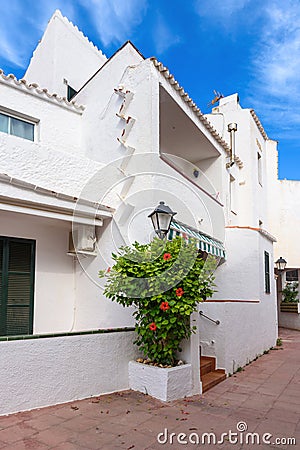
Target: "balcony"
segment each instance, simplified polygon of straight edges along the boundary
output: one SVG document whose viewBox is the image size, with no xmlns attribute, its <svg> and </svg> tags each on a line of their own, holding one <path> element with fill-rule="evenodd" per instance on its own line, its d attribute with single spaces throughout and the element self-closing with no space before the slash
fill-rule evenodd
<svg viewBox="0 0 300 450">
<path fill-rule="evenodd" d="M 222 204 L 222 161 L 221 154 L 214 142 L 214 138 L 209 139 L 200 128 L 197 124 L 198 118 L 193 116 L 193 112 L 189 115 L 185 112 L 166 90 L 160 85 L 160 99 L 159 103 L 160 107 L 160 153 L 162 158 L 186 178 L 206 192 L 211 197 Z"/>
</svg>

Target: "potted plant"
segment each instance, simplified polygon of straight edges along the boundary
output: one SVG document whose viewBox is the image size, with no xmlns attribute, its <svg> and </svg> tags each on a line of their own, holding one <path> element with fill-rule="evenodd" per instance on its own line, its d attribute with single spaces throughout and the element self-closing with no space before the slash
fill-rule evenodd
<svg viewBox="0 0 300 450">
<path fill-rule="evenodd" d="M 166 241 L 155 238 L 151 243 L 143 245 L 136 242 L 131 246 L 122 247 L 117 254 L 111 255 L 115 263 L 112 268 L 105 272 L 100 272 L 100 276 L 107 276 L 104 294 L 110 299 L 117 302 L 125 307 L 131 306 L 135 307 L 134 315 L 136 323 L 135 329 L 137 337 L 135 342 L 145 357 L 129 363 L 129 377 L 130 387 L 156 397 L 162 400 L 170 400 L 188 395 L 191 388 L 191 366 L 180 361 L 179 354 L 182 341 L 189 338 L 196 327 L 191 327 L 190 316 L 197 308 L 197 304 L 213 294 L 212 260 L 204 261 L 199 255 L 195 239 L 187 243 L 182 237 L 178 237 L 171 241 Z"/>
<path fill-rule="evenodd" d="M 299 294 L 298 290 L 299 284 L 300 283 L 294 282 L 287 282 L 284 288 L 281 292 L 283 296 L 282 302 L 280 306 L 281 313 L 282 312 L 293 312 L 300 313 Z"/>
</svg>

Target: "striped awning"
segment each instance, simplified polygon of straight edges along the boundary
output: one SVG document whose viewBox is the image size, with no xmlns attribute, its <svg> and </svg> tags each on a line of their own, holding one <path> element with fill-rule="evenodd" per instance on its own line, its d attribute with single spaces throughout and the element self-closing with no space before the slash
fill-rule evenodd
<svg viewBox="0 0 300 450">
<path fill-rule="evenodd" d="M 179 235 L 189 241 L 191 238 L 195 238 L 197 241 L 197 245 L 199 250 L 206 252 L 215 256 L 220 257 L 226 259 L 226 253 L 225 249 L 223 245 L 220 241 L 216 240 L 213 238 L 187 226 L 177 222 L 173 221 L 171 223 L 170 230 L 168 236 L 168 240 L 171 240 Z"/>
</svg>

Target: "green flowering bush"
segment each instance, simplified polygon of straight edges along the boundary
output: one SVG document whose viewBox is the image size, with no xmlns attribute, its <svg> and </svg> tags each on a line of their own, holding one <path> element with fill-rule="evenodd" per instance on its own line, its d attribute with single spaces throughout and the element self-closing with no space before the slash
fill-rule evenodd
<svg viewBox="0 0 300 450">
<path fill-rule="evenodd" d="M 100 277 L 107 276 L 104 293 L 108 298 L 119 303 L 124 306 L 132 306 L 136 308 L 134 314 L 136 322 L 137 344 L 148 359 L 155 363 L 166 365 L 176 365 L 176 353 L 180 350 L 180 343 L 191 335 L 195 327 L 191 327 L 190 316 L 197 308 L 197 304 L 213 294 L 214 278 L 212 274 L 212 264 L 216 264 L 213 258 L 211 262 L 200 259 L 195 241 L 188 243 L 182 238 L 178 237 L 171 241 L 163 241 L 157 238 L 153 240 L 150 244 L 142 245 L 136 242 L 130 247 L 122 247 L 117 254 L 112 254 L 115 264 L 106 271 L 99 272 Z"/>
<path fill-rule="evenodd" d="M 284 288 L 281 292 L 283 296 L 283 302 L 288 303 L 293 302 L 291 303 L 298 302 L 299 302 L 299 298 L 298 297 L 299 293 L 298 289 L 299 285 L 299 283 L 295 282 L 287 282 Z"/>
</svg>

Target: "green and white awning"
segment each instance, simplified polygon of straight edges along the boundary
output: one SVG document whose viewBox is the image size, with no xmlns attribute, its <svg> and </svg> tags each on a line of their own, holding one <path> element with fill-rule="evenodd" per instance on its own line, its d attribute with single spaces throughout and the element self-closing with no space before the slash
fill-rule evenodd
<svg viewBox="0 0 300 450">
<path fill-rule="evenodd" d="M 198 249 L 205 252 L 221 258 L 226 258 L 226 252 L 223 244 L 219 241 L 198 231 L 180 223 L 173 221 L 171 223 L 170 230 L 168 236 L 168 240 L 171 240 L 176 237 L 180 236 L 189 241 L 192 238 L 196 238 L 197 242 Z"/>
</svg>

